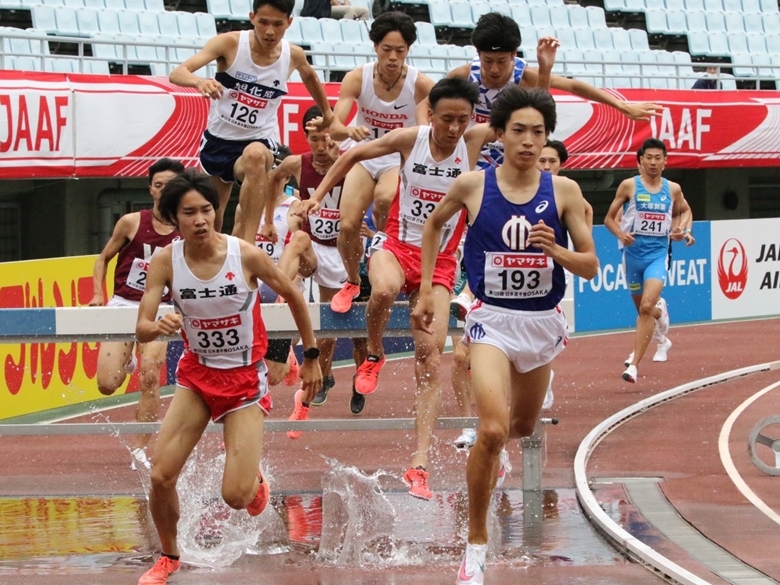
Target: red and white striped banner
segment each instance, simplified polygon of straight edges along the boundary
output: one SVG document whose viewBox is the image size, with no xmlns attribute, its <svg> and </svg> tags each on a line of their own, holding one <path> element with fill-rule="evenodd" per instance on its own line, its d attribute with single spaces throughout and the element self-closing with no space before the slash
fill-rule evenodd
<svg viewBox="0 0 780 585">
<path fill-rule="evenodd" d="M 0 178 L 143 176 L 151 162 L 163 156 L 181 159 L 187 167 L 196 165 L 200 139 L 207 120 L 209 102 L 193 89 L 175 87 L 164 78 L 133 76 L 104 76 L 1 71 L 0 76 Z M 649 122 L 634 122 L 610 107 L 557 91 L 558 125 L 554 137 L 565 142 L 571 156 L 566 168 L 587 169 L 612 168 L 636 168 L 635 152 L 643 140 L 653 135 L 665 141 L 669 149 L 669 167 L 687 168 L 750 166 L 775 166 L 780 148 L 780 92 L 744 91 L 607 90 L 618 98 L 632 102 L 655 102 L 663 107 L 661 115 Z M 302 84 L 293 83 L 279 110 L 279 139 L 298 153 L 306 150 L 301 120 L 305 111 L 313 102 Z M 326 84 L 327 92 L 334 102 L 338 96 L 339 84 Z"/>
</svg>

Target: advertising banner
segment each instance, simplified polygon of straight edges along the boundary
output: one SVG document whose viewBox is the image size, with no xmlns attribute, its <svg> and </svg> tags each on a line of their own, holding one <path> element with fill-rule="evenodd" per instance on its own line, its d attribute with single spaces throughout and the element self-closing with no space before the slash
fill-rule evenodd
<svg viewBox="0 0 780 585">
<path fill-rule="evenodd" d="M 780 218 L 722 221 L 712 223 L 712 238 L 711 261 L 713 274 L 712 311 L 714 319 L 739 318 L 775 315 L 780 314 L 780 232 Z"/>
<path fill-rule="evenodd" d="M 627 286 L 621 252 L 618 248 L 617 239 L 603 226 L 594 226 L 593 231 L 597 254 L 600 262 L 598 274 L 590 282 L 575 276 L 574 286 L 575 320 L 577 333 L 635 327 L 637 312 Z M 694 222 L 695 246 L 688 247 L 683 243 L 673 242 L 668 272 L 668 280 L 662 295 L 667 301 L 672 324 L 690 322 L 706 321 L 712 318 L 710 299 L 711 293 L 710 222 Z"/>
<path fill-rule="evenodd" d="M 0 178 L 142 176 L 152 161 L 164 156 L 181 159 L 187 167 L 196 165 L 201 135 L 207 124 L 209 101 L 192 88 L 176 87 L 165 78 L 138 76 L 111 76 L 1 71 L 0 76 Z M 553 137 L 565 142 L 570 154 L 568 169 L 636 168 L 635 153 L 643 140 L 652 136 L 662 139 L 670 149 L 668 167 L 690 168 L 746 166 L 775 166 L 780 147 L 780 136 L 771 125 L 780 106 L 780 93 L 767 91 L 606 90 L 619 100 L 631 102 L 653 102 L 663 106 L 659 116 L 648 122 L 634 122 L 613 108 L 566 93 L 553 92 L 558 108 L 558 125 Z M 278 111 L 278 139 L 298 153 L 306 150 L 302 122 L 303 113 L 313 102 L 302 83 L 291 83 Z M 333 104 L 338 97 L 340 84 L 328 83 L 325 89 Z"/>
</svg>

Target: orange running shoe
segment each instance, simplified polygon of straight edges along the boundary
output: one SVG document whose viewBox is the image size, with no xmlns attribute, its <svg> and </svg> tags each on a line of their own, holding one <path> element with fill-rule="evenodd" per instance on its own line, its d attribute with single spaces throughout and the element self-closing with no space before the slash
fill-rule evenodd
<svg viewBox="0 0 780 585">
<path fill-rule="evenodd" d="M 181 561 L 171 559 L 165 556 L 160 556 L 156 563 L 150 570 L 143 574 L 139 580 L 138 585 L 166 585 L 168 577 L 179 569 L 181 565 Z"/>
<path fill-rule="evenodd" d="M 331 301 L 331 309 L 337 313 L 345 313 L 349 311 L 352 305 L 353 300 L 360 295 L 360 285 L 347 281 L 339 292 L 335 294 Z"/>
<path fill-rule="evenodd" d="M 428 481 L 429 473 L 425 471 L 421 466 L 416 468 L 409 468 L 403 477 L 403 479 L 410 489 L 409 494 L 417 498 L 431 501 L 433 494 L 428 485 Z"/>
<path fill-rule="evenodd" d="M 294 386 L 298 382 L 300 371 L 300 367 L 296 356 L 291 346 L 289 353 L 287 362 L 289 366 L 289 371 L 287 375 L 283 380 L 283 384 L 286 386 Z"/>
<path fill-rule="evenodd" d="M 287 419 L 291 421 L 299 421 L 308 420 L 308 415 L 310 407 L 309 405 L 302 402 L 304 391 L 301 389 L 295 392 L 295 405 L 293 413 Z M 287 432 L 287 436 L 291 439 L 296 439 L 300 437 L 303 432 L 299 430 L 291 430 Z"/>
<path fill-rule="evenodd" d="M 246 509 L 250 516 L 257 516 L 261 514 L 267 506 L 270 498 L 270 488 L 262 473 L 262 469 L 258 469 L 257 476 L 260 482 L 254 499 L 247 505 Z"/>
<path fill-rule="evenodd" d="M 357 392 L 364 395 L 373 393 L 377 387 L 379 374 L 386 361 L 386 357 L 384 355 L 380 357 L 375 355 L 369 355 L 365 361 L 360 366 L 357 371 L 354 385 Z"/>
</svg>

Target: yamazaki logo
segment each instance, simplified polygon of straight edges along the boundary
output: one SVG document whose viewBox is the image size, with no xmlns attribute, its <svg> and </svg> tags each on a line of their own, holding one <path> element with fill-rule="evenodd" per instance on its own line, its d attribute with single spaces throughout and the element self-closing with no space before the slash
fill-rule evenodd
<svg viewBox="0 0 780 585">
<path fill-rule="evenodd" d="M 733 300 L 738 298 L 745 290 L 748 276 L 748 261 L 746 252 L 744 247 L 740 241 L 734 238 L 729 238 L 723 245 L 720 250 L 718 260 L 718 282 L 722 292 L 729 299 Z"/>
<path fill-rule="evenodd" d="M 82 369 L 87 378 L 92 379 L 96 376 L 99 350 L 97 344 L 81 343 L 70 343 L 70 349 L 57 351 L 55 343 L 28 343 L 18 345 L 18 353 L 4 352 L 3 367 L 6 387 L 9 393 L 15 396 L 23 386 L 25 375 L 29 376 L 30 383 L 37 384 L 39 379 L 44 390 L 50 386 L 55 374 L 63 385 L 69 385 L 74 377 L 80 352 Z M 71 280 L 69 284 L 63 282 L 63 288 L 56 280 L 45 286 L 41 278 L 33 286 L 29 283 L 0 287 L 0 308 L 34 308 L 53 305 L 57 307 L 86 305 L 93 296 L 92 276 Z M 16 346 L 4 346 L 15 350 Z"/>
</svg>

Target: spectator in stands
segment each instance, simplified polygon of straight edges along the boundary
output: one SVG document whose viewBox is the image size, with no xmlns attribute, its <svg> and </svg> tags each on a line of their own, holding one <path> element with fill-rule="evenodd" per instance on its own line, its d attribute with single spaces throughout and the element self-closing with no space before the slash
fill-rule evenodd
<svg viewBox="0 0 780 585">
<path fill-rule="evenodd" d="M 367 8 L 362 6 L 352 6 L 349 0 L 305 0 L 300 15 L 318 18 L 326 18 L 356 20 L 361 20 L 366 21 L 369 17 L 369 12 Z"/>
<path fill-rule="evenodd" d="M 126 214 L 119 219 L 109 240 L 95 262 L 93 273 L 94 295 L 88 306 L 104 306 L 103 292 L 108 264 L 114 257 L 118 257 L 114 273 L 114 293 L 106 306 L 115 307 L 138 307 L 144 292 L 149 263 L 154 254 L 182 236 L 177 229 L 160 215 L 158 206 L 163 187 L 174 177 L 184 171 L 184 166 L 178 161 L 162 158 L 149 167 L 149 191 L 153 200 L 152 208 Z M 167 340 L 146 343 L 124 342 L 101 342 L 98 358 L 97 375 L 98 390 L 104 395 L 112 395 L 137 368 L 136 348 L 140 356 L 140 395 L 135 415 L 137 422 L 153 422 L 158 419 L 160 408 L 160 396 L 159 391 L 161 370 L 166 362 Z M 131 468 L 135 469 L 136 462 L 150 469 L 150 460 L 145 451 L 151 435 L 142 435 L 132 446 Z M 166 292 L 162 299 L 166 303 L 170 303 L 170 295 Z"/>
<path fill-rule="evenodd" d="M 448 77 L 460 77 L 469 79 L 478 85 L 481 96 L 472 119 L 473 123 L 485 122 L 489 119 L 491 104 L 507 86 L 518 85 L 525 88 L 536 88 L 539 69 L 528 66 L 525 60 L 517 57 L 517 50 L 521 42 L 521 34 L 517 23 L 509 16 L 496 12 L 491 12 L 480 16 L 472 35 L 472 42 L 478 53 L 471 63 L 457 67 L 448 73 Z M 609 105 L 635 121 L 646 120 L 660 112 L 660 106 L 650 103 L 635 104 L 619 100 L 610 94 L 579 80 L 552 75 L 549 87 L 569 92 L 588 100 Z M 479 163 L 480 168 L 500 165 L 503 160 L 503 148 L 499 142 L 487 146 Z"/>
<path fill-rule="evenodd" d="M 722 89 L 722 83 L 720 80 L 720 68 L 716 66 L 708 66 L 706 69 L 706 75 L 695 82 L 692 89 L 702 89 L 709 90 Z"/>
<path fill-rule="evenodd" d="M 274 194 L 267 195 L 268 176 L 277 149 L 278 123 L 277 112 L 282 99 L 287 93 L 287 80 L 292 71 L 298 71 L 302 81 L 323 113 L 322 128 L 328 127 L 334 117 L 324 88 L 309 62 L 303 49 L 287 42 L 283 37 L 292 22 L 293 0 L 254 0 L 250 20 L 253 30 L 237 31 L 218 35 L 208 41 L 203 49 L 173 70 L 169 79 L 176 85 L 197 88 L 204 97 L 211 99 L 209 117 L 200 150 L 200 166 L 210 176 L 219 194 L 220 202 L 214 228 L 221 231 L 224 209 L 236 181 L 241 184 L 239 199 L 243 214 L 243 232 L 233 234 L 253 243 L 264 209 L 266 218 L 263 235 L 273 240 Z M 193 74 L 215 61 L 218 72 L 213 80 Z"/>
</svg>

